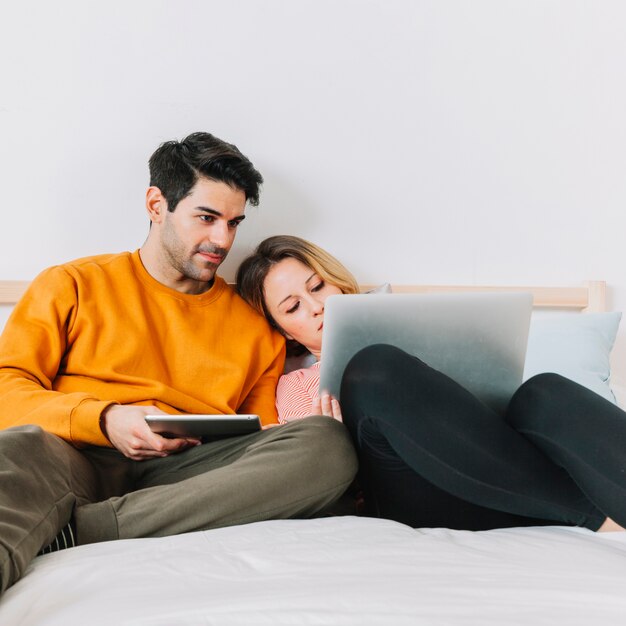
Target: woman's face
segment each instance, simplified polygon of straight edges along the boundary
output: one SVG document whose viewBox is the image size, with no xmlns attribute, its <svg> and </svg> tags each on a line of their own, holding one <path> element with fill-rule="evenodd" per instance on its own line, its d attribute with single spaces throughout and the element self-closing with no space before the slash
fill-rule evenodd
<svg viewBox="0 0 626 626">
<path fill-rule="evenodd" d="M 265 303 L 268 311 L 288 339 L 294 339 L 303 345 L 312 353 L 319 358 L 321 353 L 322 333 L 325 301 L 328 296 L 343 293 L 338 287 L 323 281 L 317 273 L 301 262 L 293 258 L 285 258 L 273 266 L 267 274 L 264 285 Z"/>
</svg>

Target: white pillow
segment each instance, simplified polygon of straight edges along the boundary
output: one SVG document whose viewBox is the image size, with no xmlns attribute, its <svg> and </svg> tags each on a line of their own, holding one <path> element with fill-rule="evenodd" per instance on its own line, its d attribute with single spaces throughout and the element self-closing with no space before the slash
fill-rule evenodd
<svg viewBox="0 0 626 626">
<path fill-rule="evenodd" d="M 615 397 L 609 386 L 610 378 L 610 354 L 614 344 L 621 317 L 621 311 L 607 313 L 549 314 L 541 317 L 533 316 L 531 321 L 524 375 L 525 380 L 539 373 L 554 372 L 562 375 L 594 391 L 615 404 Z"/>
<path fill-rule="evenodd" d="M 369 290 L 364 293 L 368 294 L 388 294 L 392 293 L 391 283 L 384 283 L 380 285 Z"/>
</svg>

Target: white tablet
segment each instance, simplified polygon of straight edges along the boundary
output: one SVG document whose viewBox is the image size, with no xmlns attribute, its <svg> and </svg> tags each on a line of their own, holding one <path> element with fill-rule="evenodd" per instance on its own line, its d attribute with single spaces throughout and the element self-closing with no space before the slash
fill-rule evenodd
<svg viewBox="0 0 626 626">
<path fill-rule="evenodd" d="M 169 437 L 199 437 L 232 436 L 252 433 L 261 430 L 261 422 L 258 415 L 234 415 L 218 414 L 214 415 L 200 414 L 182 414 L 178 415 L 147 415 L 145 419 L 152 430 L 157 433 Z"/>
</svg>

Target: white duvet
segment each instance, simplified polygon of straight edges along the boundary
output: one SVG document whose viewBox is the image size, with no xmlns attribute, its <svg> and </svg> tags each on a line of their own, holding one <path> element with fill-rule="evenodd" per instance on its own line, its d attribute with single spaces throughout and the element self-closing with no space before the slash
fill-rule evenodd
<svg viewBox="0 0 626 626">
<path fill-rule="evenodd" d="M 151 625 L 168 626 L 322 624 L 345 625 L 535 625 L 540 624 L 595 625 L 626 624 L 626 533 L 600 535 L 581 529 L 550 527 L 471 532 L 439 529 L 415 530 L 394 522 L 364 518 L 338 517 L 313 520 L 272 521 L 165 538 L 128 540 L 85 546 L 37 558 L 23 579 L 8 591 L 0 603 L 0 624 L 8 626 L 61 625 Z"/>
</svg>

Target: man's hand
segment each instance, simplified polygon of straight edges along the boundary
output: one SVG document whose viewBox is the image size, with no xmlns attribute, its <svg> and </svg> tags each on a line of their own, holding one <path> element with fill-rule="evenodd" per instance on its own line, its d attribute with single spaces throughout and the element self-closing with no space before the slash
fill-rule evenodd
<svg viewBox="0 0 626 626">
<path fill-rule="evenodd" d="M 113 405 L 105 409 L 101 417 L 101 428 L 115 448 L 131 459 L 137 461 L 161 457 L 180 452 L 201 443 L 200 439 L 192 438 L 166 438 L 152 431 L 145 420 L 145 415 L 166 414 L 154 406 Z"/>
<path fill-rule="evenodd" d="M 313 399 L 311 413 L 313 415 L 324 415 L 342 421 L 342 415 L 340 405 L 337 399 L 327 393 L 322 393 L 322 394 Z"/>
</svg>

